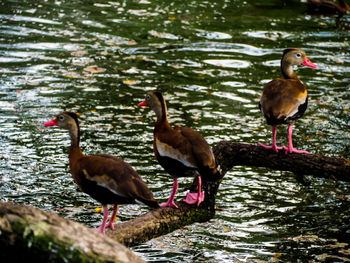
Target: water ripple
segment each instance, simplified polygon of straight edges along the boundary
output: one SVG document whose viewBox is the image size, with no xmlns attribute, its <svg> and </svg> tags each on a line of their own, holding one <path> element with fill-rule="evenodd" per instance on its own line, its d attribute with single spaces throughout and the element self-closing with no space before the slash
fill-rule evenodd
<svg viewBox="0 0 350 263">
<path fill-rule="evenodd" d="M 294 139 L 296 145 L 321 154 L 349 157 L 349 48 L 346 27 L 350 15 L 345 16 L 337 29 L 334 17 L 305 16 L 297 3 L 276 4 L 272 1 L 238 2 L 220 1 L 215 2 L 192 1 L 187 3 L 145 0 L 117 2 L 109 1 L 80 2 L 64 1 L 47 2 L 13 1 L 3 0 L 0 4 L 0 64 L 0 182 L 1 199 L 53 210 L 64 216 L 93 227 L 100 223 L 101 215 L 93 211 L 100 204 L 77 190 L 69 172 L 68 159 L 69 136 L 65 130 L 44 128 L 42 123 L 53 118 L 60 111 L 69 110 L 81 113 L 82 148 L 86 154 L 103 152 L 113 154 L 129 162 L 147 182 L 158 199 L 165 200 L 171 192 L 172 180 L 156 161 L 152 149 L 154 113 L 136 106 L 144 99 L 146 91 L 157 89 L 163 92 L 168 103 L 169 120 L 173 126 L 184 125 L 192 127 L 201 132 L 212 147 L 221 140 L 251 143 L 271 141 L 270 128 L 257 108 L 263 85 L 280 74 L 280 60 L 283 49 L 289 47 L 299 47 L 306 51 L 309 58 L 319 66 L 317 70 L 299 67 L 298 74 L 309 88 L 310 102 L 306 114 L 297 122 Z M 326 246 L 294 241 L 295 237 L 309 233 L 326 241 L 349 237 L 349 183 L 309 178 L 310 186 L 301 185 L 293 174 L 263 168 L 235 167 L 225 175 L 218 192 L 216 217 L 208 222 L 192 225 L 133 248 L 142 257 L 151 262 L 238 262 L 273 261 L 278 254 L 282 262 L 317 261 L 317 256 L 330 252 Z M 149 210 L 145 206 L 121 206 L 120 217 L 123 222 Z M 177 199 L 182 199 L 192 178 L 181 179 Z M 285 127 L 279 127 L 278 143 L 287 143 Z M 83 70 L 95 64 L 102 72 Z"/>
</svg>

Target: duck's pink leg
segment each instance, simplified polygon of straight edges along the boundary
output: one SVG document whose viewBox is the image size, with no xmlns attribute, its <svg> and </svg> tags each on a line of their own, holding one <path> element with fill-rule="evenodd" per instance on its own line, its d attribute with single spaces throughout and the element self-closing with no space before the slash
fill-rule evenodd
<svg viewBox="0 0 350 263">
<path fill-rule="evenodd" d="M 109 213 L 107 205 L 103 206 L 103 213 L 104 211 L 103 221 L 100 227 L 99 226 L 96 230 L 100 232 L 104 235 L 105 235 L 105 230 L 106 224 L 108 217 Z"/>
<path fill-rule="evenodd" d="M 266 149 L 271 149 L 276 152 L 281 149 L 285 149 L 285 147 L 284 146 L 280 147 L 277 147 L 276 143 L 276 139 L 277 131 L 276 126 L 272 126 L 272 131 L 273 139 L 272 146 L 268 146 L 263 144 L 259 142 L 258 145 L 261 146 Z"/>
<path fill-rule="evenodd" d="M 167 202 L 165 203 L 160 204 L 161 207 L 173 207 L 177 208 L 179 207 L 175 204 L 174 199 L 175 196 L 178 189 L 178 183 L 177 178 L 174 178 L 173 181 L 173 188 L 172 193 Z"/>
<path fill-rule="evenodd" d="M 112 216 L 111 217 L 106 227 L 108 228 L 109 226 L 113 231 L 114 227 L 114 224 L 113 224 L 116 218 L 117 213 L 119 208 L 118 204 L 115 204 L 113 208 Z"/>
<path fill-rule="evenodd" d="M 194 193 L 188 192 L 185 199 L 182 201 L 188 204 L 194 204 L 196 203 L 198 207 L 200 204 L 204 199 L 205 195 L 204 191 L 201 191 L 201 184 L 202 186 L 201 176 L 197 176 L 197 183 L 198 189 L 197 193 Z"/>
<path fill-rule="evenodd" d="M 285 154 L 292 153 L 311 154 L 309 152 L 302 150 L 297 150 L 297 149 L 293 147 L 292 140 L 292 132 L 293 126 L 294 125 L 290 124 L 288 126 L 288 148 L 285 149 Z"/>
</svg>

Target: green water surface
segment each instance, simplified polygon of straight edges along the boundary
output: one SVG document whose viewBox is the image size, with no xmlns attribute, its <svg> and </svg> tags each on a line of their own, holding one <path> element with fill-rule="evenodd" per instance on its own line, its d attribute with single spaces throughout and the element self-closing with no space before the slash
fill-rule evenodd
<svg viewBox="0 0 350 263">
<path fill-rule="evenodd" d="M 305 1 L 172 0 L 96 1 L 41 0 L 29 1 L 1 0 L 0 8 L 0 199 L 55 211 L 61 215 L 92 227 L 98 227 L 103 216 L 95 211 L 98 203 L 77 189 L 69 173 L 68 156 L 69 139 L 66 131 L 55 128 L 44 128 L 42 123 L 52 119 L 59 111 L 68 110 L 81 113 L 82 147 L 85 154 L 100 153 L 114 154 L 130 163 L 147 182 L 158 200 L 166 200 L 171 191 L 172 181 L 155 160 L 152 150 L 154 112 L 137 107 L 149 90 L 157 89 L 163 92 L 168 104 L 169 121 L 174 125 L 185 125 L 199 130 L 212 146 L 222 140 L 256 144 L 260 141 L 269 144 L 271 140 L 270 130 L 257 108 L 263 85 L 270 80 L 280 76 L 279 62 L 283 49 L 289 47 L 302 48 L 319 69 L 299 68 L 297 73 L 309 90 L 309 107 L 304 117 L 297 122 L 294 131 L 294 146 L 312 153 L 350 158 L 350 54 L 349 43 L 350 15 L 345 15 L 339 23 L 335 17 L 308 16 L 305 12 Z M 132 249 L 146 260 L 152 262 L 254 262 L 274 260 L 284 262 L 316 262 L 320 261 L 339 262 L 349 260 L 350 238 L 350 202 L 349 183 L 307 177 L 309 185 L 302 185 L 292 173 L 252 167 L 234 167 L 225 177 L 220 187 L 217 202 L 218 211 L 215 218 L 206 223 L 196 224 L 155 239 Z M 145 207 L 131 205 L 121 207 L 118 217 L 120 221 L 126 221 L 149 210 Z M 278 132 L 278 144 L 287 144 L 286 127 L 279 127 Z M 178 200 L 184 196 L 183 188 L 192 180 L 181 179 Z"/>
</svg>

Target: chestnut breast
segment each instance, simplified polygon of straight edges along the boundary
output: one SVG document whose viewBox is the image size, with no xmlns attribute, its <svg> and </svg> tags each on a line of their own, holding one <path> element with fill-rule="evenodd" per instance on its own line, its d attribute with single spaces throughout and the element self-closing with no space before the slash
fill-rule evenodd
<svg viewBox="0 0 350 263">
<path fill-rule="evenodd" d="M 266 118 L 283 119 L 282 121 L 288 122 L 288 119 L 298 113 L 300 106 L 306 103 L 308 94 L 306 88 L 299 79 L 275 79 L 265 85 L 263 92 L 260 102 L 261 111 L 265 116 Z"/>
</svg>

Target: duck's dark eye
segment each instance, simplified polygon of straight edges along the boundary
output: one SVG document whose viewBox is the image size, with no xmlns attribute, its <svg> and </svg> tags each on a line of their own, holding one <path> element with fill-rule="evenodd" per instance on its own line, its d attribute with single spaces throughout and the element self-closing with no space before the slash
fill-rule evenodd
<svg viewBox="0 0 350 263">
<path fill-rule="evenodd" d="M 301 57 L 301 53 L 296 53 L 296 57 L 300 58 Z"/>
<path fill-rule="evenodd" d="M 62 115 L 59 115 L 58 118 L 61 122 L 62 121 L 66 118 Z"/>
<path fill-rule="evenodd" d="M 146 100 L 150 100 L 151 96 L 149 95 L 147 95 L 146 98 Z"/>
</svg>

